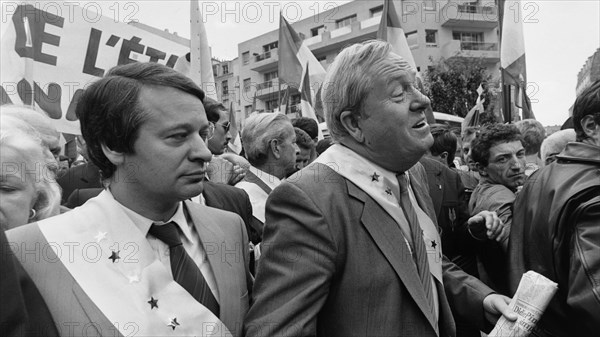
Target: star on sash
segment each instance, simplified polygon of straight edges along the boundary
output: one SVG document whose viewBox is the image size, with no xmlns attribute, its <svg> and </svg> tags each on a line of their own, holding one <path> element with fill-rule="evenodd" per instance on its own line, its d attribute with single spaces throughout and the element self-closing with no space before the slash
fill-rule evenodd
<svg viewBox="0 0 600 337">
<path fill-rule="evenodd" d="M 151 299 L 146 303 L 150 304 L 151 308 L 151 310 L 155 308 L 158 308 L 157 301 L 158 303 L 158 299 L 154 299 L 152 296 Z"/>
<path fill-rule="evenodd" d="M 112 253 L 110 257 L 108 258 L 114 263 L 115 263 L 117 259 L 118 261 L 120 258 L 119 253 L 121 252 L 119 251 L 112 251 Z"/>
<path fill-rule="evenodd" d="M 372 178 L 372 182 L 379 182 L 379 177 L 380 177 L 375 171 L 371 177 Z"/>
<path fill-rule="evenodd" d="M 173 318 L 172 318 L 167 326 L 173 327 L 172 328 L 174 331 L 176 327 L 180 325 L 181 324 L 177 322 L 177 318 L 175 317 Z"/>
</svg>

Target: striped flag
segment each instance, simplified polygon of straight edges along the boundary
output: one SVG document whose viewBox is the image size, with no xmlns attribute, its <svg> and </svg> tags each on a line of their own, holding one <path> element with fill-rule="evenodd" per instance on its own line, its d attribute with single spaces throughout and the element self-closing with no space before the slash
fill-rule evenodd
<svg viewBox="0 0 600 337">
<path fill-rule="evenodd" d="M 290 88 L 289 85 L 283 95 L 279 109 L 279 112 L 285 114 L 283 115 L 287 115 L 290 111 L 290 106 L 289 102 L 290 94 Z"/>
<path fill-rule="evenodd" d="M 300 86 L 301 102 L 301 112 L 303 117 L 313 118 L 316 122 L 318 126 L 319 122 L 316 116 L 315 111 L 312 105 L 312 96 L 310 82 L 309 70 L 309 66 L 310 65 L 306 64 L 302 79 Z M 318 128 L 318 139 L 320 140 L 324 138 L 322 132 L 320 128 Z"/>
<path fill-rule="evenodd" d="M 531 108 L 531 103 L 526 93 L 527 84 L 525 51 L 522 20 L 523 18 L 521 7 L 520 0 L 502 0 L 499 2 L 500 24 L 501 33 L 500 38 L 500 45 L 501 49 L 500 53 L 501 65 L 504 86 L 503 91 L 514 89 L 515 93 L 512 100 L 516 106 L 522 110 L 522 119 L 535 118 Z M 505 122 L 510 122 L 511 116 L 510 112 L 512 104 L 505 98 L 504 105 Z M 503 97 L 508 97 L 507 92 L 505 92 Z"/>
<path fill-rule="evenodd" d="M 298 88 L 303 75 L 305 65 L 309 64 L 311 68 L 311 83 L 315 82 L 322 83 L 325 77 L 326 71 L 307 46 L 303 44 L 303 41 L 283 16 L 280 12 L 279 44 L 278 49 L 279 60 L 278 65 L 278 73 L 280 80 L 284 81 L 290 86 Z"/>
<path fill-rule="evenodd" d="M 179 58 L 173 68 L 184 74 L 193 80 L 199 87 L 203 89 L 207 97 L 218 100 L 214 76 L 212 69 L 212 62 L 210 48 L 208 44 L 207 36 L 205 27 L 201 17 L 200 9 L 198 0 L 190 0 L 190 53 Z"/>
<path fill-rule="evenodd" d="M 479 126 L 480 122 L 479 123 L 480 114 L 484 112 L 484 108 L 483 104 L 485 101 L 485 99 L 482 99 L 481 96 L 484 90 L 481 83 L 477 90 L 478 95 L 475 106 L 471 109 L 465 117 L 462 123 L 462 131 L 466 130 L 467 127 Z"/>
<path fill-rule="evenodd" d="M 397 10 L 393 0 L 384 0 L 383 11 L 381 18 L 381 22 L 377 34 L 377 39 L 386 41 L 392 45 L 392 49 L 394 53 L 400 56 L 405 60 L 416 70 L 417 67 L 410 49 L 403 29 L 401 26 L 401 10 Z"/>
<path fill-rule="evenodd" d="M 233 107 L 233 102 L 230 102 L 229 112 L 230 132 L 233 138 L 228 142 L 228 147 L 230 151 L 236 154 L 240 153 L 242 149 L 241 138 L 240 140 L 239 129 L 237 122 L 236 113 Z"/>
</svg>

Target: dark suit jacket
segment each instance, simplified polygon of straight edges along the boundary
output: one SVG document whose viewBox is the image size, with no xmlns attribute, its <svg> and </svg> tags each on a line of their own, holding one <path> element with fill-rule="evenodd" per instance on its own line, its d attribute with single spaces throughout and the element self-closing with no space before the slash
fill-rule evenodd
<svg viewBox="0 0 600 337">
<path fill-rule="evenodd" d="M 266 223 L 263 235 L 262 254 L 258 268 L 254 291 L 254 302 L 249 311 L 243 328 L 247 336 L 437 336 L 433 314 L 428 308 L 426 297 L 412 256 L 404 242 L 402 231 L 397 223 L 369 195 L 325 165 L 314 163 L 286 180 L 270 194 L 266 209 Z M 439 329 L 441 336 L 455 336 L 455 327 L 451 309 L 457 315 L 468 317 L 483 328 L 482 300 L 492 291 L 482 283 L 466 274 L 444 258 L 443 265 L 443 287 L 437 282 L 440 308 Z M 426 186 L 422 184 L 427 178 L 420 164 L 410 180 L 420 206 L 435 221 L 435 217 Z"/>
<path fill-rule="evenodd" d="M 426 171 L 429 185 L 429 191 L 433 204 L 434 210 L 438 224 L 441 230 L 442 245 L 443 253 L 456 264 L 468 273 L 474 276 L 478 277 L 476 255 L 476 249 L 477 241 L 468 233 L 467 224 L 469 217 L 468 205 L 465 199 L 465 188 L 462 182 L 459 174 L 438 161 L 424 157 L 420 161 Z"/>
<path fill-rule="evenodd" d="M 64 204 L 73 191 L 79 189 L 98 188 L 102 187 L 99 168 L 89 161 L 88 163 L 70 168 L 65 174 L 56 179 L 62 190 L 62 198 L 61 203 Z"/>
<path fill-rule="evenodd" d="M 0 305 L 0 336 L 58 336 L 58 332 L 48 309 L 38 290 L 29 276 L 15 257 L 8 243 L 4 229 L 0 234 L 0 297 L 2 302 Z"/>
</svg>

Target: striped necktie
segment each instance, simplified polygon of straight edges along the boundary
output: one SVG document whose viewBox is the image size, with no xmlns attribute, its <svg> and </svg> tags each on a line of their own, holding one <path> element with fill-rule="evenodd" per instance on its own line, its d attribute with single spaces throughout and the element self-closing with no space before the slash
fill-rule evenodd
<svg viewBox="0 0 600 337">
<path fill-rule="evenodd" d="M 149 233 L 169 246 L 170 254 L 170 260 L 171 268 L 174 280 L 186 290 L 199 302 L 219 318 L 220 307 L 199 268 L 183 247 L 178 228 L 176 222 L 170 222 L 163 225 L 153 224 L 150 229 Z"/>
<path fill-rule="evenodd" d="M 408 176 L 401 174 L 397 176 L 400 187 L 400 205 L 402 208 L 409 224 L 411 232 L 411 237 L 413 245 L 413 249 L 414 259 L 416 263 L 420 279 L 423 285 L 424 291 L 432 312 L 435 307 L 433 302 L 432 277 L 430 271 L 426 248 L 423 238 L 423 232 L 419 223 L 418 217 L 410 199 L 408 188 Z"/>
</svg>

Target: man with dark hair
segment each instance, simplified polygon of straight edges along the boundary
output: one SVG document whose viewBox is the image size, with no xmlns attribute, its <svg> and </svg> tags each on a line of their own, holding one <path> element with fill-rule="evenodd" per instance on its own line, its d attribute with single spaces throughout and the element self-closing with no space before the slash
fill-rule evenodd
<svg viewBox="0 0 600 337">
<path fill-rule="evenodd" d="M 449 167 L 452 167 L 457 147 L 458 140 L 456 136 L 449 126 L 444 124 L 431 124 L 431 132 L 434 139 L 433 145 L 429 148 L 428 154 L 434 159 Z"/>
<path fill-rule="evenodd" d="M 253 282 L 248 270 L 247 233 L 238 215 L 186 201 L 202 192 L 206 166 L 212 156 L 206 144 L 212 133 L 203 106 L 204 93 L 188 78 L 165 66 L 153 63 L 133 63 L 111 69 L 105 76 L 88 87 L 79 100 L 76 109 L 91 160 L 100 168 L 107 187 L 101 194 L 73 211 L 7 232 L 10 241 L 15 243 L 15 253 L 40 290 L 60 330 L 68 329 L 70 335 L 86 335 L 91 328 L 98 335 L 130 334 L 132 328 L 141 335 L 166 335 L 172 333 L 179 335 L 203 335 L 209 329 L 213 331 L 230 331 L 236 337 L 249 304 L 249 290 Z M 27 257 L 28 251 L 20 250 L 35 244 L 45 248 L 49 243 L 64 250 L 43 250 L 49 258 L 35 261 Z"/>
<path fill-rule="evenodd" d="M 524 173 L 525 165 L 525 150 L 521 141 L 522 137 L 515 125 L 501 124 L 491 124 L 482 128 L 477 138 L 472 142 L 471 155 L 479 171 L 481 177 L 480 182 L 473 192 L 469 204 L 470 215 L 474 215 L 483 210 L 495 211 L 502 222 L 509 233 L 512 223 L 512 206 L 515 199 L 517 189 L 522 186 L 526 177 Z M 481 237 L 484 242 L 480 246 L 479 257 L 485 270 L 480 270 L 480 278 L 494 289 L 503 293 L 507 293 L 506 272 L 503 267 L 505 263 L 505 253 L 508 242 L 508 236 L 504 236 L 498 239 L 503 241 L 497 242 Z"/>
<path fill-rule="evenodd" d="M 509 282 L 511 294 L 515 292 L 523 273 L 533 270 L 558 283 L 558 290 L 541 318 L 537 323 L 536 336 L 594 336 L 600 331 L 600 195 L 600 108 L 600 81 L 596 81 L 579 95 L 574 103 L 573 122 L 577 137 L 575 142 L 568 143 L 564 151 L 557 156 L 557 161 L 538 170 L 526 182 L 515 202 L 513 215 L 514 225 L 511 231 L 509 247 Z"/>
<path fill-rule="evenodd" d="M 311 155 L 312 152 L 315 151 L 315 144 L 308 134 L 300 128 L 296 127 L 294 129 L 296 134 L 296 138 L 297 142 L 296 143 L 299 149 L 299 153 L 296 158 L 296 170 L 300 170 L 305 167 L 310 163 Z"/>
<path fill-rule="evenodd" d="M 311 150 L 309 159 L 304 166 L 308 165 L 308 164 L 312 163 L 317 156 L 316 146 L 318 142 L 319 127 L 318 123 L 314 119 L 307 117 L 299 117 L 292 120 L 292 125 L 304 131 L 312 139 L 313 145 Z"/>
</svg>

